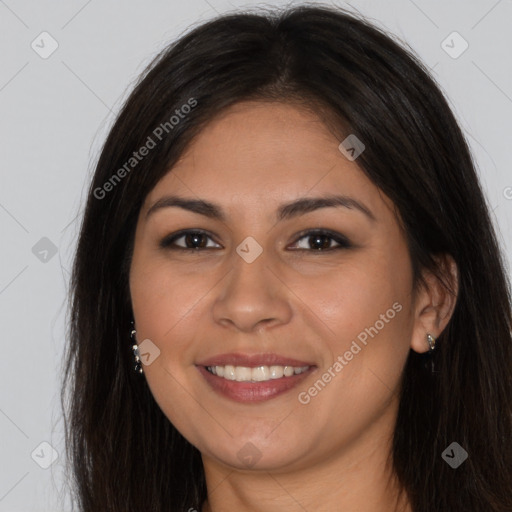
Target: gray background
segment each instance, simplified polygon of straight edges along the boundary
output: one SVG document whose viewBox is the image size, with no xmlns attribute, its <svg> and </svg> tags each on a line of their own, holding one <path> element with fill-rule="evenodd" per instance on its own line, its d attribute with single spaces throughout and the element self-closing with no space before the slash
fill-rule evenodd
<svg viewBox="0 0 512 512">
<path fill-rule="evenodd" d="M 59 400 L 59 387 L 66 320 L 66 297 L 71 262 L 87 187 L 100 146 L 134 80 L 158 50 L 192 26 L 213 16 L 243 6 L 253 6 L 259 3 L 230 2 L 223 0 L 191 0 L 186 3 L 169 1 L 97 0 L 64 2 L 0 0 L 0 129 L 1 153 L 0 224 L 2 239 L 0 274 L 0 319 L 2 355 L 0 359 L 0 511 L 53 511 L 70 509 L 66 493 L 61 491 L 63 472 L 63 426 Z M 363 0 L 336 4 L 349 5 L 407 42 L 433 71 L 460 122 L 473 151 L 510 269 L 512 258 L 512 172 L 511 168 L 512 86 L 512 0 L 394 0 L 390 2 Z M 456 31 L 470 46 L 460 55 L 464 42 L 451 32 Z M 55 52 L 47 57 L 52 44 L 59 44 Z M 56 460 L 52 463 L 52 447 L 58 453 Z M 56 43 L 40 33 L 47 31 Z"/>
</svg>

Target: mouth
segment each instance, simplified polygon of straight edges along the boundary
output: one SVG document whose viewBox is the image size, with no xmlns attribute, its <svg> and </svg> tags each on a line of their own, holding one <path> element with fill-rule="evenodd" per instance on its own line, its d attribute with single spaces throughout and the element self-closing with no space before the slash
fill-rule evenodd
<svg viewBox="0 0 512 512">
<path fill-rule="evenodd" d="M 244 403 L 259 402 L 271 399 L 290 391 L 306 378 L 316 369 L 316 365 L 293 359 L 280 357 L 273 354 L 246 356 L 235 354 L 216 357 L 195 366 L 210 387 L 210 388 L 225 398 Z M 278 364 L 279 362 L 288 364 Z"/>
<path fill-rule="evenodd" d="M 281 365 L 249 367 L 229 365 L 221 366 L 206 366 L 207 371 L 215 375 L 231 381 L 244 382 L 265 382 L 304 373 L 311 368 L 309 365 L 301 366 L 289 366 L 291 365 L 281 366 Z"/>
</svg>

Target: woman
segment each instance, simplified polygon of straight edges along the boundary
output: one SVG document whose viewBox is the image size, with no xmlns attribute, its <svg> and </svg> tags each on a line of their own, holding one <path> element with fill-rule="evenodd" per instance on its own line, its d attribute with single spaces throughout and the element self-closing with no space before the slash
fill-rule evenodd
<svg viewBox="0 0 512 512">
<path fill-rule="evenodd" d="M 485 201 L 466 141 L 437 85 L 414 55 L 368 22 L 337 8 L 300 6 L 281 12 L 224 15 L 192 30 L 160 54 L 149 67 L 126 102 L 104 145 L 90 188 L 73 270 L 70 339 L 64 383 L 70 395 L 66 426 L 68 453 L 80 511 L 221 511 L 225 510 L 512 511 L 512 361 L 510 288 Z"/>
</svg>

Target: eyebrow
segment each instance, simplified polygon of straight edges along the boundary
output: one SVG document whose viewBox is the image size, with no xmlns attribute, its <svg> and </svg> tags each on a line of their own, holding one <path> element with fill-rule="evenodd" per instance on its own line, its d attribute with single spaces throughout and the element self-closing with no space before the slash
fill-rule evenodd
<svg viewBox="0 0 512 512">
<path fill-rule="evenodd" d="M 362 213 L 374 223 L 376 218 L 369 208 L 359 201 L 353 198 L 343 195 L 330 195 L 322 197 L 313 197 L 303 198 L 281 205 L 278 209 L 276 215 L 278 221 L 287 220 L 322 208 L 331 207 L 342 207 L 356 210 Z M 220 206 L 210 202 L 203 200 L 170 195 L 163 197 L 154 203 L 149 209 L 146 214 L 146 219 L 159 210 L 170 207 L 177 207 L 214 219 L 226 222 L 226 215 Z"/>
</svg>

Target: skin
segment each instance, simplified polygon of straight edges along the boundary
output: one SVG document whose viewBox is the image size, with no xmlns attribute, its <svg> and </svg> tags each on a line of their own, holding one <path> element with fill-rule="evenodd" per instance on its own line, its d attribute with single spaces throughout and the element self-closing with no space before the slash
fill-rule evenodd
<svg viewBox="0 0 512 512">
<path fill-rule="evenodd" d="M 401 375 L 410 349 L 427 352 L 426 332 L 437 337 L 448 324 L 455 302 L 432 276 L 426 275 L 428 285 L 413 295 L 412 268 L 405 237 L 392 210 L 392 202 L 358 169 L 357 160 L 351 162 L 337 149 L 340 142 L 314 114 L 288 104 L 245 102 L 230 108 L 205 127 L 175 166 L 147 196 L 138 219 L 130 278 L 130 288 L 138 342 L 149 338 L 161 352 L 143 371 L 154 397 L 166 416 L 201 453 L 209 492 L 202 511 L 378 511 L 411 510 L 406 498 L 397 500 L 398 487 L 389 460 Z M 297 388 L 267 401 L 247 404 L 232 401 L 213 391 L 194 365 L 202 359 L 226 352 L 272 352 L 315 363 L 317 369 Z M 297 393 L 308 390 L 365 329 L 373 325 L 397 302 L 403 307 L 365 345 L 307 405 L 299 402 Z M 280 204 L 304 197 L 316 197 L 337 192 L 361 201 L 375 216 L 374 222 L 355 208 L 323 208 L 277 223 L 274 214 Z M 176 207 L 161 208 L 146 218 L 147 211 L 158 199 L 170 194 L 215 202 L 227 212 L 225 223 Z M 161 239 L 182 229 L 202 229 L 210 234 L 187 246 L 185 237 L 175 241 L 177 245 L 192 247 L 207 244 L 208 249 L 187 252 L 158 247 Z M 322 253 L 302 230 L 325 228 L 346 236 L 353 247 L 333 250 L 339 243 L 329 238 L 321 239 Z M 235 250 L 248 235 L 254 238 L 264 251 L 251 263 L 247 263 Z M 238 458 L 237 453 L 250 441 L 259 460 L 251 468 Z M 453 262 L 449 261 L 452 277 L 456 271 Z"/>
</svg>

